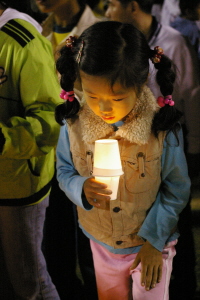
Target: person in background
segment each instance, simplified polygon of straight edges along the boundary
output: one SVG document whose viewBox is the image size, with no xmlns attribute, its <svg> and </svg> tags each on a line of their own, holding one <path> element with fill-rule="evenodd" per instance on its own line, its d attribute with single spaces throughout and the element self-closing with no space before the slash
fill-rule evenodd
<svg viewBox="0 0 200 300">
<path fill-rule="evenodd" d="M 189 170 L 189 174 L 191 178 L 198 174 L 200 169 L 200 120 L 199 116 L 200 106 L 200 100 L 199 77 L 197 56 L 193 48 L 187 43 L 185 39 L 180 33 L 169 26 L 163 25 L 157 22 L 155 18 L 151 15 L 151 11 L 154 0 L 138 0 L 134 1 L 130 0 L 107 0 L 108 7 L 105 16 L 109 19 L 115 21 L 120 21 L 126 23 L 130 23 L 137 27 L 140 31 L 144 33 L 150 47 L 153 48 L 158 45 L 164 49 L 166 55 L 173 61 L 176 66 L 177 72 L 177 78 L 174 87 L 173 98 L 176 100 L 175 105 L 183 114 L 181 121 L 183 127 L 185 142 L 185 149 Z M 171 298 L 176 300 L 181 299 L 193 299 L 196 287 L 196 283 L 195 266 L 196 262 L 192 229 L 192 223 L 190 202 L 180 215 L 178 226 L 181 234 L 176 248 L 177 254 L 174 260 L 173 277 L 174 278 L 171 282 L 170 289 Z M 155 82 L 156 73 L 151 66 L 148 81 L 148 85 L 157 98 L 160 92 L 159 87 Z M 187 268 L 187 274 L 184 272 Z M 177 289 L 180 292 L 177 294 Z"/>
<path fill-rule="evenodd" d="M 179 5 L 181 11 L 181 15 L 176 17 L 174 21 L 169 25 L 173 27 L 173 28 L 177 30 L 184 36 L 188 38 L 191 43 L 194 47 L 196 52 L 197 52 L 199 61 L 200 63 L 200 10 L 200 0 L 194 0 L 190 1 L 184 0 L 180 0 Z"/>
<path fill-rule="evenodd" d="M 46 216 L 44 241 L 43 245 L 49 271 L 60 295 L 61 299 L 65 300 L 67 296 L 70 300 L 77 299 L 83 300 L 84 295 L 87 300 L 93 300 L 97 299 L 96 284 L 91 249 L 90 251 L 89 241 L 78 227 L 75 207 L 71 201 L 67 198 L 63 191 L 59 188 L 55 173 L 52 183 L 52 189 L 50 195 L 49 205 Z M 34 0 L 40 12 L 48 14 L 47 18 L 42 24 L 43 29 L 42 33 L 52 44 L 55 60 L 59 57 L 59 49 L 65 45 L 66 38 L 74 35 L 78 36 L 88 27 L 99 20 L 94 14 L 89 6 L 82 0 L 50 0 L 42 1 Z M 76 273 L 76 269 L 77 261 L 78 261 L 84 283 L 83 287 Z M 76 92 L 82 88 L 77 84 L 76 88 Z"/>
<path fill-rule="evenodd" d="M 57 62 L 57 68 L 61 76 L 62 97 L 67 101 L 56 108 L 56 120 L 62 126 L 57 147 L 57 175 L 60 186 L 67 195 L 77 206 L 80 226 L 85 235 L 89 238 L 93 255 L 99 300 L 122 300 L 134 299 L 143 300 L 168 299 L 168 288 L 178 234 L 176 228 L 179 214 L 189 200 L 190 182 L 187 171 L 187 166 L 183 147 L 182 132 L 178 121 L 181 114 L 176 110 L 172 99 L 173 85 L 175 77 L 170 59 L 164 55 L 161 48 L 150 49 L 144 35 L 132 25 L 119 22 L 110 22 L 106 21 L 96 23 L 82 33 L 79 39 L 69 39 L 61 51 L 61 55 Z M 91 175 L 93 170 L 93 157 L 95 141 L 101 139 L 118 139 L 123 172 L 120 178 L 117 200 L 110 201 L 111 190 L 104 184 L 98 181 Z M 149 65 L 150 59 L 158 71 L 157 81 L 160 87 L 160 96 L 157 101 L 146 84 L 149 72 Z M 75 79 L 80 78 L 83 91 L 83 97 L 80 103 L 73 91 Z"/>
<path fill-rule="evenodd" d="M 157 21 L 160 22 L 161 17 L 161 13 L 164 0 L 154 0 L 153 6 L 152 7 L 151 14 L 156 17 Z"/>
<path fill-rule="evenodd" d="M 96 15 L 101 18 L 102 21 L 104 18 L 105 5 L 105 1 L 103 0 L 99 0 L 95 1 L 91 0 L 86 0 L 88 5 L 90 5 L 90 6 L 93 10 L 95 14 Z M 95 2 L 94 3 L 94 4 L 91 3 Z"/>
<path fill-rule="evenodd" d="M 192 91 L 199 86 L 199 70 L 197 64 L 197 56 L 193 48 L 189 45 L 187 43 L 182 35 L 172 28 L 168 26 L 160 25 L 151 14 L 152 5 L 154 1 L 150 0 L 143 1 L 139 0 L 135 1 L 129 0 L 109 0 L 107 9 L 104 15 L 110 20 L 114 20 L 131 23 L 144 33 L 148 42 L 151 47 L 155 47 L 158 43 L 161 47 L 165 48 L 165 52 L 175 64 L 177 69 L 177 79 L 176 81 L 173 95 L 176 99 L 176 107 L 183 113 L 184 117 L 181 122 L 184 123 L 186 134 L 186 143 L 187 145 L 186 150 L 188 161 L 195 161 L 195 166 L 192 162 L 189 165 L 189 170 L 190 174 L 197 174 L 199 170 L 200 136 L 200 122 L 196 108 L 199 106 L 200 110 L 200 102 L 194 105 L 191 95 Z M 154 71 L 152 71 L 148 84 L 156 97 L 159 97 L 159 89 L 158 85 L 154 83 Z M 196 124 L 192 123 L 194 119 L 197 123 Z"/>
<path fill-rule="evenodd" d="M 85 0 L 67 0 L 63 1 L 59 0 L 47 0 L 43 1 L 39 0 L 34 0 L 40 12 L 49 14 L 49 15 L 42 25 L 43 29 L 42 34 L 50 40 L 52 44 L 53 48 L 54 54 L 62 48 L 65 43 L 66 38 L 71 35 L 74 36 L 74 35 L 78 36 L 88 27 L 97 21 L 97 19 L 94 15 L 90 7 L 86 5 Z"/>
<path fill-rule="evenodd" d="M 46 210 L 48 206 L 51 183 L 54 173 L 54 149 L 57 143 L 59 127 L 55 121 L 54 115 L 55 107 L 62 102 L 58 96 L 60 90 L 59 83 L 56 76 L 51 44 L 41 34 L 42 27 L 27 14 L 19 12 L 16 8 L 25 7 L 26 2 L 13 0 L 0 1 L 0 129 L 0 252 L 0 299 L 6 300 L 25 299 L 48 299 L 61 300 L 48 272 L 41 246 L 43 237 L 43 230 Z"/>
<path fill-rule="evenodd" d="M 161 11 L 160 18 L 160 23 L 164 25 L 170 26 L 171 22 L 173 22 L 176 17 L 180 15 L 181 11 L 180 12 L 179 1 L 181 0 L 164 0 Z"/>
</svg>

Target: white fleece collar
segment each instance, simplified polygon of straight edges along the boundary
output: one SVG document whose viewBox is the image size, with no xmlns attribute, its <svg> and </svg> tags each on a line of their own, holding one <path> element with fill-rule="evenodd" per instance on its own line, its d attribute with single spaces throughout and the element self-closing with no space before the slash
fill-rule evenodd
<svg viewBox="0 0 200 300">
<path fill-rule="evenodd" d="M 87 104 L 84 104 L 79 114 L 81 128 L 83 137 L 83 141 L 89 143 L 93 143 L 95 140 L 107 137 L 115 138 L 120 137 L 125 139 L 133 143 L 140 145 L 146 144 L 148 142 L 151 132 L 152 121 L 155 114 L 158 111 L 159 107 L 156 102 L 156 100 L 149 88 L 145 86 L 142 91 L 139 97 L 133 110 L 129 114 L 126 119 L 123 125 L 115 132 L 113 126 L 106 123 L 99 117 L 94 114 Z"/>
</svg>

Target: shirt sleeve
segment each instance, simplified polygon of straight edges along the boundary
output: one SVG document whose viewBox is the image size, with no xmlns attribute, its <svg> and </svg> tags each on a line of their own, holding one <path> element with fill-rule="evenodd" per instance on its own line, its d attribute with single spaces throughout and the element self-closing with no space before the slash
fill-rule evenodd
<svg viewBox="0 0 200 300">
<path fill-rule="evenodd" d="M 183 148 L 183 141 L 182 130 L 178 130 L 178 142 L 173 132 L 170 132 L 165 138 L 163 151 L 161 165 L 162 163 L 162 171 L 161 176 L 162 180 L 160 188 L 156 199 L 140 229 L 138 235 L 144 239 L 149 241 L 152 245 L 160 251 L 163 249 L 166 242 L 172 233 L 177 224 L 180 213 L 186 205 L 189 200 L 190 190 L 190 180 L 188 176 L 187 166 Z"/>
<path fill-rule="evenodd" d="M 9 114 L 7 119 L 5 118 L 0 120 L 0 127 L 5 139 L 1 155 L 7 158 L 16 159 L 27 159 L 44 155 L 50 152 L 56 145 L 58 139 L 60 126 L 55 122 L 55 107 L 62 102 L 59 97 L 60 87 L 55 69 L 55 63 L 51 51 L 51 45 L 45 41 L 36 36 L 28 45 L 19 51 L 15 44 L 11 50 L 8 46 L 8 51 L 15 50 L 15 55 L 10 56 L 10 68 L 8 68 L 8 81 L 10 85 L 9 97 L 15 100 L 12 108 L 12 102 L 10 102 Z M 1 88 L 6 90 L 6 86 Z"/>
<path fill-rule="evenodd" d="M 57 177 L 59 184 L 60 188 L 64 191 L 67 196 L 74 204 L 79 206 L 89 211 L 93 207 L 87 201 L 83 193 L 83 185 L 85 181 L 88 177 L 81 177 L 75 168 L 72 160 L 72 156 L 70 150 L 70 144 L 68 135 L 67 126 L 65 125 L 61 127 L 60 134 L 58 141 L 56 153 L 57 157 Z"/>
</svg>

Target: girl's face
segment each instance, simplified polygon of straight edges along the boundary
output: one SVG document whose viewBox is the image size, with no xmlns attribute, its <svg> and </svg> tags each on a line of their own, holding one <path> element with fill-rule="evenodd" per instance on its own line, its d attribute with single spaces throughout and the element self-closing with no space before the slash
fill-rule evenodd
<svg viewBox="0 0 200 300">
<path fill-rule="evenodd" d="M 135 88 L 124 88 L 121 84 L 116 82 L 112 88 L 107 78 L 98 76 L 94 76 L 88 75 L 81 71 L 80 73 L 82 85 L 83 93 L 87 103 L 90 108 L 95 114 L 103 119 L 106 123 L 111 124 L 115 123 L 121 120 L 126 117 L 135 105 L 137 98 Z"/>
</svg>

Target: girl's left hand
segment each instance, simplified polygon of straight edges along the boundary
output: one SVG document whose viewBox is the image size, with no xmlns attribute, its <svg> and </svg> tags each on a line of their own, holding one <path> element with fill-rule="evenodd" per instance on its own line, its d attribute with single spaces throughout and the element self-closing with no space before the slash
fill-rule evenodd
<svg viewBox="0 0 200 300">
<path fill-rule="evenodd" d="M 139 264 L 140 262 L 141 264 L 141 285 L 144 286 L 147 291 L 155 287 L 157 283 L 161 282 L 162 274 L 162 263 L 163 265 L 162 256 L 162 252 L 158 251 L 155 247 L 153 247 L 147 240 L 138 253 L 130 269 L 131 270 L 135 269 Z"/>
<path fill-rule="evenodd" d="M 84 183 L 83 188 L 86 198 L 90 205 L 92 205 L 98 208 L 105 209 L 106 209 L 106 202 L 107 204 L 110 200 L 110 196 L 108 195 L 112 194 L 112 191 L 108 189 L 106 184 L 99 182 L 93 178 L 88 178 Z"/>
</svg>

